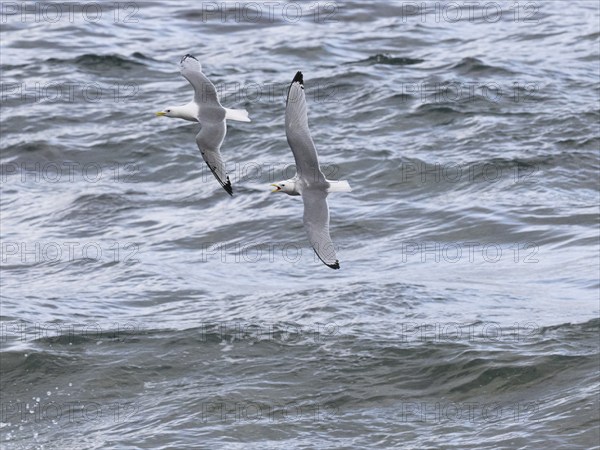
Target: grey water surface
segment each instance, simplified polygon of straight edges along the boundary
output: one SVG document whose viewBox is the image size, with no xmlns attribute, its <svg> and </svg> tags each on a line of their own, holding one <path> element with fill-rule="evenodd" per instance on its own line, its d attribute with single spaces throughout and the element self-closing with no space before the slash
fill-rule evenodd
<svg viewBox="0 0 600 450">
<path fill-rule="evenodd" d="M 597 1 L 475 2 L 157 2 L 1 3 L 1 123 L 1 449 L 266 449 L 297 448 L 586 449 L 599 447 L 599 291 L 600 13 Z M 354 192 L 330 194 L 331 231 L 342 269 L 332 271 L 313 256 L 302 225 L 302 200 L 270 192 L 269 184 L 294 175 L 293 158 L 284 134 L 285 90 L 298 69 L 304 73 L 310 127 L 327 177 L 349 180 Z M 235 192 L 229 198 L 205 166 L 194 140 L 198 125 L 153 115 L 168 106 L 187 103 L 193 92 L 177 68 L 181 56 L 193 53 L 218 89 L 225 107 L 248 109 L 252 123 L 230 122 L 222 150 Z"/>
</svg>

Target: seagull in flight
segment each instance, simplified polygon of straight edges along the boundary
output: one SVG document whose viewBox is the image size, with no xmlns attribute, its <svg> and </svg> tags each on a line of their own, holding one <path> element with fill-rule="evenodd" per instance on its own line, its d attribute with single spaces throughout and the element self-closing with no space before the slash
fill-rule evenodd
<svg viewBox="0 0 600 450">
<path fill-rule="evenodd" d="M 307 108 L 302 73 L 298 70 L 289 88 L 286 104 L 285 123 L 287 140 L 295 160 L 297 173 L 293 178 L 273 184 L 274 188 L 273 192 L 283 192 L 289 195 L 302 195 L 304 206 L 303 222 L 310 242 L 317 255 L 324 264 L 333 269 L 340 269 L 339 263 L 329 231 L 329 210 L 326 198 L 330 192 L 350 192 L 351 188 L 348 182 L 344 180 L 339 181 L 327 180 L 319 167 L 317 152 L 308 127 Z"/>
<path fill-rule="evenodd" d="M 206 163 L 220 184 L 229 195 L 233 195 L 232 185 L 226 170 L 220 151 L 226 132 L 226 119 L 244 122 L 250 122 L 247 111 L 240 109 L 231 109 L 225 108 L 220 104 L 215 86 L 211 82 L 203 73 L 200 62 L 192 55 L 186 54 L 180 61 L 180 72 L 194 88 L 194 97 L 188 104 L 181 106 L 171 106 L 162 111 L 156 113 L 157 116 L 162 116 L 182 119 L 194 122 L 199 122 L 201 126 L 200 132 L 196 136 L 196 142 Z"/>
</svg>

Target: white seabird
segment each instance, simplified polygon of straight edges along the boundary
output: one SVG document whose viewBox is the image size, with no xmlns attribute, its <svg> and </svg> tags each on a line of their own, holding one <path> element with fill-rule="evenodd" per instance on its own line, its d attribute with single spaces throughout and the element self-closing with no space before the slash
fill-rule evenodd
<svg viewBox="0 0 600 450">
<path fill-rule="evenodd" d="M 251 122 L 246 110 L 225 108 L 220 104 L 215 87 L 202 72 L 200 62 L 193 56 L 187 53 L 180 62 L 180 73 L 187 79 L 194 89 L 194 96 L 191 102 L 185 105 L 168 107 L 155 115 L 182 119 L 194 122 L 200 122 L 201 130 L 196 136 L 196 142 L 205 161 L 216 178 L 229 195 L 233 195 L 232 185 L 226 171 L 220 152 L 220 148 L 226 133 L 226 119 L 244 122 Z"/>
<path fill-rule="evenodd" d="M 303 222 L 310 242 L 317 255 L 325 265 L 333 269 L 339 269 L 340 267 L 329 231 L 329 210 L 326 198 L 329 192 L 350 192 L 351 188 L 348 182 L 344 180 L 338 181 L 327 180 L 319 167 L 317 152 L 308 127 L 307 108 L 302 74 L 299 70 L 295 76 L 288 90 L 286 105 L 285 121 L 287 141 L 293 153 L 296 165 L 296 175 L 291 179 L 272 184 L 276 188 L 271 192 L 283 192 L 289 195 L 302 195 L 304 206 Z"/>
</svg>

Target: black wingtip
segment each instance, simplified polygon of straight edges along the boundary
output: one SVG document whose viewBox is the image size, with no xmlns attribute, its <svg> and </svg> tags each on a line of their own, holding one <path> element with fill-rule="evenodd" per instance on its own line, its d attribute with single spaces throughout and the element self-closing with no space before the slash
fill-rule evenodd
<svg viewBox="0 0 600 450">
<path fill-rule="evenodd" d="M 335 263 L 331 264 L 326 263 L 313 246 L 313 250 L 314 250 L 317 257 L 327 266 L 335 270 L 340 269 L 339 260 L 336 260 Z"/>
<path fill-rule="evenodd" d="M 231 182 L 228 175 L 225 182 L 223 182 L 219 176 L 217 174 L 216 167 L 214 167 L 207 163 L 208 166 L 215 177 L 219 183 L 227 193 L 231 196 L 233 196 L 233 191 L 231 183 Z M 202 155 L 204 156 L 205 152 L 201 150 Z"/>
<path fill-rule="evenodd" d="M 298 82 L 303 86 L 303 75 L 301 71 L 298 71 L 295 75 L 291 83 Z"/>
<path fill-rule="evenodd" d="M 298 71 L 295 75 L 293 79 L 288 88 L 288 91 L 286 99 L 286 108 L 289 100 L 289 94 L 292 87 L 294 83 L 298 82 L 299 83 L 302 90 L 304 90 L 303 77 L 302 71 Z"/>
<path fill-rule="evenodd" d="M 333 264 L 325 264 L 330 268 L 335 270 L 340 269 L 339 261 L 337 259 L 336 262 Z"/>
<path fill-rule="evenodd" d="M 191 58 L 197 61 L 198 61 L 194 56 L 190 54 L 186 54 L 181 60 L 181 64 L 182 63 L 188 58 Z"/>
<path fill-rule="evenodd" d="M 233 196 L 233 191 L 232 186 L 230 181 L 228 180 L 226 184 L 225 182 L 222 186 L 227 193 L 231 196 Z"/>
</svg>

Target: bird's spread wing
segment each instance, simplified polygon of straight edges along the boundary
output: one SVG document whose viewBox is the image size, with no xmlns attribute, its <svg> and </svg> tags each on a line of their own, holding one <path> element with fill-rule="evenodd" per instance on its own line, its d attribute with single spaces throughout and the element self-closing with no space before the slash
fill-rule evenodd
<svg viewBox="0 0 600 450">
<path fill-rule="evenodd" d="M 220 148 L 226 133 L 226 124 L 225 120 L 226 110 L 220 104 L 215 87 L 202 72 L 200 63 L 194 56 L 187 54 L 182 59 L 180 63 L 181 74 L 189 81 L 195 91 L 194 100 L 198 107 L 198 120 L 202 127 L 196 138 L 196 142 L 205 161 L 210 169 L 226 192 L 232 195 L 232 187 L 220 153 Z"/>
<path fill-rule="evenodd" d="M 308 127 L 307 107 L 303 83 L 303 77 L 301 72 L 297 72 L 288 90 L 288 95 L 286 105 L 285 121 L 287 141 L 293 153 L 298 174 L 308 184 L 325 182 L 325 178 L 319 167 L 317 152 Z"/>
<path fill-rule="evenodd" d="M 328 266 L 333 269 L 338 269 L 340 268 L 333 243 L 330 236 L 329 229 L 329 211 L 326 198 L 328 192 L 318 189 L 308 189 L 303 192 L 302 196 L 304 204 L 304 225 L 308 235 L 309 240 L 318 257 Z"/>
<path fill-rule="evenodd" d="M 226 112 L 219 102 L 218 95 L 215 87 L 209 79 L 202 73 L 199 61 L 193 56 L 188 54 L 183 57 L 180 63 L 180 70 L 182 75 L 187 79 L 194 89 L 194 103 L 198 104 L 199 112 L 198 117 L 201 123 L 208 121 L 219 121 L 224 120 Z"/>
<path fill-rule="evenodd" d="M 196 137 L 196 142 L 205 161 L 221 185 L 229 195 L 233 195 L 232 190 L 232 186 L 226 171 L 220 152 L 220 147 L 224 139 L 226 132 L 226 127 L 225 120 L 218 122 L 204 122 L 200 131 Z"/>
</svg>

